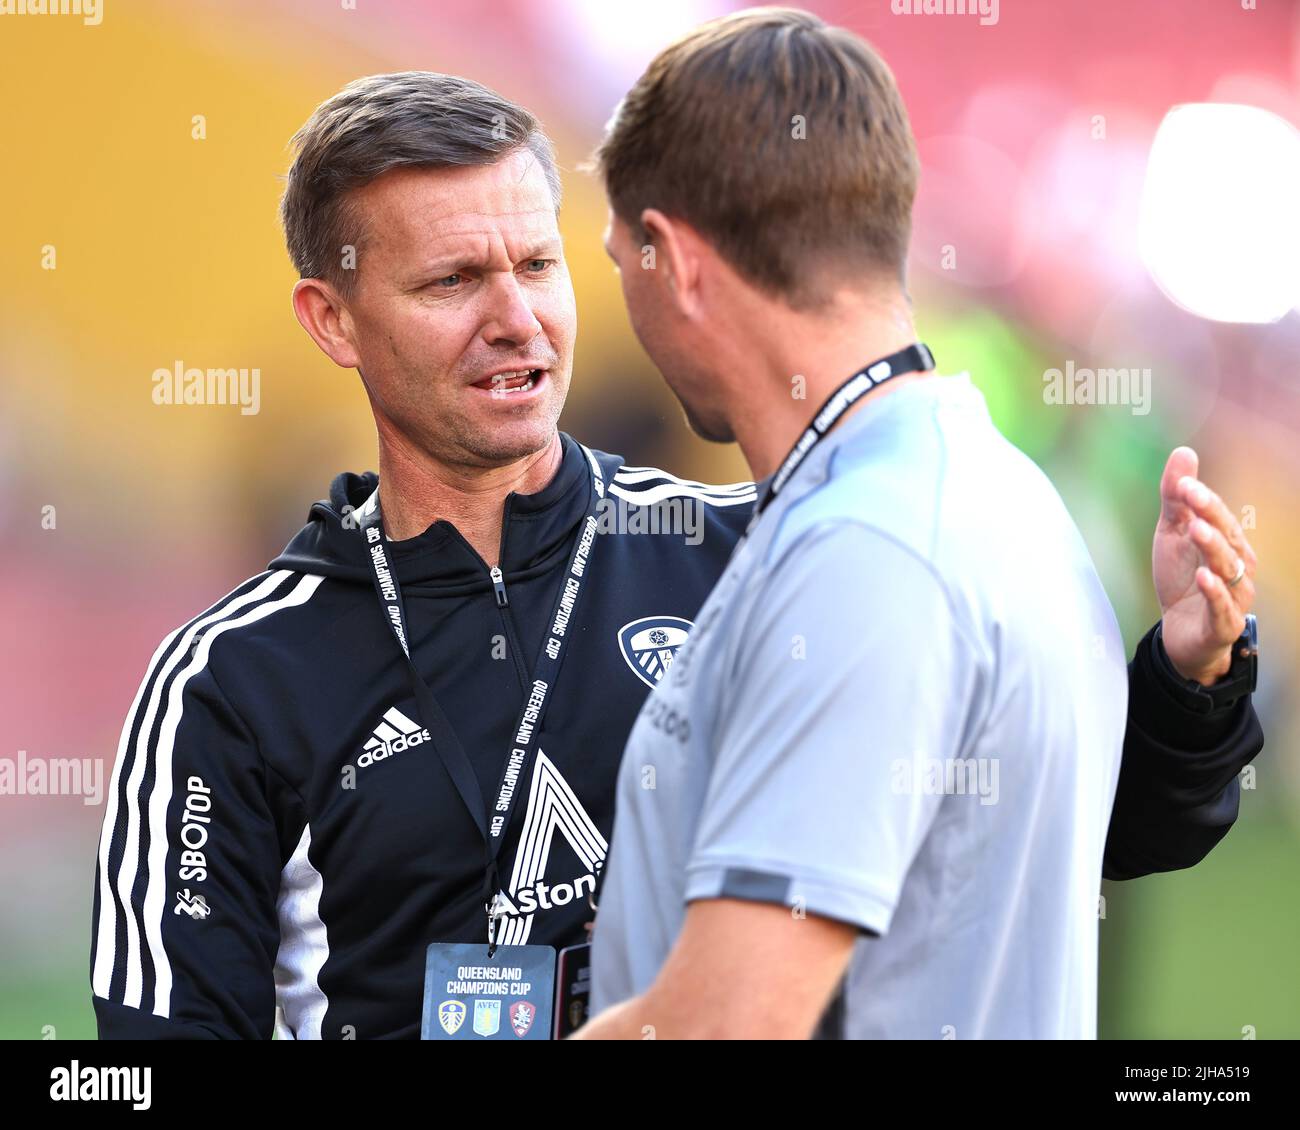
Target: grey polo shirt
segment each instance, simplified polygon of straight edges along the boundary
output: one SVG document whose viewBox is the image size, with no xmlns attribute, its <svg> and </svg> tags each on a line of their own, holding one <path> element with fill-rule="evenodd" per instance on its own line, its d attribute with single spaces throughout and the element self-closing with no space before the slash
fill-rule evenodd
<svg viewBox="0 0 1300 1130">
<path fill-rule="evenodd" d="M 1127 678 L 1121 634 L 1084 543 L 1050 481 L 994 428 L 981 395 L 964 375 L 923 379 L 863 405 L 815 448 L 736 552 L 667 674 L 647 700 L 629 739 L 620 772 L 615 829 L 595 930 L 592 1004 L 598 1010 L 648 989 L 666 958 L 694 899 L 756 899 L 841 921 L 860 930 L 838 1011 L 847 1037 L 1095 1037 L 1098 903 L 1102 856 L 1126 723 Z"/>
</svg>

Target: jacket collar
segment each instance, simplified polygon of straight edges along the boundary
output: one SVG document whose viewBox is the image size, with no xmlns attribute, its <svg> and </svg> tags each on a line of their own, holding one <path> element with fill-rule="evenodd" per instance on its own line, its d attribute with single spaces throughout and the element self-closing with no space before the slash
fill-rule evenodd
<svg viewBox="0 0 1300 1130">
<path fill-rule="evenodd" d="M 501 566 L 507 579 L 523 579 L 552 566 L 555 559 L 567 551 L 571 534 L 588 510 L 593 489 L 591 471 L 584 448 L 565 433 L 560 433 L 563 454 L 555 476 L 540 490 L 531 494 L 512 492 L 505 501 Z M 312 505 L 307 524 L 271 564 L 271 568 L 285 568 L 370 584 L 370 567 L 356 513 L 378 489 L 378 477 L 373 471 L 360 474 L 344 472 L 334 478 L 328 498 Z M 490 584 L 486 565 L 451 522 L 439 519 L 416 537 L 390 543 L 390 561 L 399 581 L 405 586 L 474 591 Z"/>
</svg>

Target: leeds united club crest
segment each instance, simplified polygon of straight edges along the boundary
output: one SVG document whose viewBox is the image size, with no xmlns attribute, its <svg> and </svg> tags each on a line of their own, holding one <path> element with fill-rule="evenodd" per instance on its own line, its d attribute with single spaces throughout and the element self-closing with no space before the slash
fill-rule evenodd
<svg viewBox="0 0 1300 1130">
<path fill-rule="evenodd" d="M 661 680 L 674 660 L 678 648 L 686 641 L 693 625 L 691 621 L 679 617 L 665 616 L 651 616 L 636 620 L 624 626 L 618 633 L 618 641 L 622 655 L 633 672 L 652 689 Z"/>
<path fill-rule="evenodd" d="M 459 1000 L 447 1000 L 440 1005 L 438 1011 L 438 1019 L 441 1026 L 448 1035 L 454 1035 L 461 1027 L 466 1017 L 466 1006 Z"/>
</svg>

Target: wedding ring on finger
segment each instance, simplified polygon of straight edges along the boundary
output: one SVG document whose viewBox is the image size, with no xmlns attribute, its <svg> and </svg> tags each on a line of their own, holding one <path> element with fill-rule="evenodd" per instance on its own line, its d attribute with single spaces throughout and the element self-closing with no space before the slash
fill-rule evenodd
<svg viewBox="0 0 1300 1130">
<path fill-rule="evenodd" d="M 1239 584 L 1245 575 L 1246 571 L 1246 564 L 1243 558 L 1239 558 L 1235 575 L 1227 583 L 1228 588 L 1234 588 Z"/>
</svg>

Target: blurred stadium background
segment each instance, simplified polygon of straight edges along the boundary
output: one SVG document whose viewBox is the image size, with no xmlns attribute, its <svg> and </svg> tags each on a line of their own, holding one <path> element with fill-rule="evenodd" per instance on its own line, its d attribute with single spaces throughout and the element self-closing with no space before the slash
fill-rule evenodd
<svg viewBox="0 0 1300 1130">
<path fill-rule="evenodd" d="M 605 216 L 597 186 L 577 171 L 618 98 L 657 49 L 678 33 L 733 6 L 710 0 L 456 0 L 107 0 L 99 27 L 72 17 L 0 16 L 0 148 L 8 168 L 0 186 L 0 621 L 4 627 L 0 756 L 103 758 L 107 783 L 122 719 L 157 640 L 266 562 L 297 528 L 336 470 L 374 465 L 370 421 L 356 375 L 333 368 L 297 326 L 288 304 L 293 275 L 278 232 L 277 205 L 289 138 L 318 102 L 359 74 L 417 68 L 466 73 L 533 107 L 555 137 L 567 183 L 562 221 L 582 319 L 575 382 L 564 426 L 590 444 L 697 478 L 729 482 L 746 475 L 737 453 L 692 440 L 631 334 L 600 239 Z M 1300 258 L 1294 226 L 1300 195 L 1282 145 L 1250 144 L 1249 132 L 1193 128 L 1175 160 L 1174 186 L 1142 202 L 1149 154 L 1161 120 L 1178 103 L 1238 102 L 1300 124 L 1300 7 L 1286 0 L 1001 0 L 996 24 L 971 16 L 896 15 L 889 0 L 805 5 L 873 40 L 900 78 L 924 161 L 912 273 L 920 330 L 946 371 L 970 370 L 1004 430 L 1050 472 L 1082 526 L 1131 645 L 1158 613 L 1148 576 L 1158 474 L 1169 448 L 1185 441 L 1200 450 L 1203 474 L 1247 520 L 1263 566 L 1258 603 L 1264 652 L 1257 704 L 1269 736 L 1237 827 L 1206 863 L 1190 872 L 1108 887 L 1103 933 L 1103 1036 L 1300 1037 L 1300 757 L 1297 752 L 1300 543 Z M 87 972 L 93 863 L 102 810 L 75 797 L 0 797 L 0 1037 L 93 1036 Z M 176 364 L 261 369 L 261 411 L 153 405 L 151 374 Z M 1074 365 L 1152 369 L 1150 408 L 1045 404 L 1044 372 Z M 1157 284 L 1138 248 L 1177 215 L 1176 254 Z M 1209 313 L 1228 308 L 1260 325 L 1200 318 L 1170 299 L 1181 287 Z M 1216 201 L 1195 194 L 1228 170 Z M 206 118 L 206 140 L 192 138 L 194 115 Z"/>
</svg>

